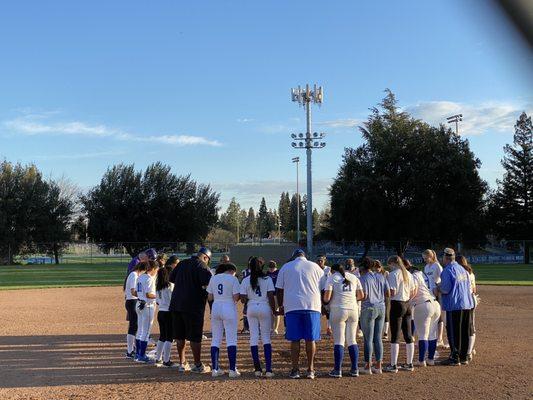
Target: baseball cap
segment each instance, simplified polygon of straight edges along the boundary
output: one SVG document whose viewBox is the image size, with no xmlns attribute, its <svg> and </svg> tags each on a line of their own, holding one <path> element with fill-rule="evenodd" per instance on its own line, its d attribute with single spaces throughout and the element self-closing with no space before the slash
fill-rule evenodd
<svg viewBox="0 0 533 400">
<path fill-rule="evenodd" d="M 210 250 L 206 247 L 201 247 L 198 252 L 199 253 L 201 253 L 205 255 L 211 260 L 212 254 Z"/>
<path fill-rule="evenodd" d="M 445 248 L 444 251 L 444 255 L 449 256 L 453 256 L 451 257 L 455 256 L 455 251 L 451 248 Z"/>
<path fill-rule="evenodd" d="M 296 249 L 292 254 L 292 258 L 298 257 L 301 256 L 305 256 L 305 252 L 301 249 Z"/>
</svg>

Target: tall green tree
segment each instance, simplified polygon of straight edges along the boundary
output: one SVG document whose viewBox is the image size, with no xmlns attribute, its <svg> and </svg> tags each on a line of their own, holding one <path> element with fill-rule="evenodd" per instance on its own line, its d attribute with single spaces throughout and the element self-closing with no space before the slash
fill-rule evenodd
<svg viewBox="0 0 533 400">
<path fill-rule="evenodd" d="M 270 220 L 269 213 L 267 207 L 265 198 L 263 197 L 261 201 L 258 213 L 257 220 L 258 231 L 260 238 L 267 238 L 270 231 Z"/>
<path fill-rule="evenodd" d="M 460 241 L 484 241 L 484 197 L 487 190 L 487 184 L 480 179 L 478 171 L 481 163 L 470 150 L 468 142 L 444 126 L 434 127 L 412 117 L 398 107 L 396 99 L 392 92 L 386 90 L 386 96 L 378 107 L 373 108 L 370 116 L 360 129 L 364 142 L 360 147 L 346 149 L 338 174 L 330 190 L 331 200 L 331 226 L 339 239 L 373 241 L 389 240 L 398 243 L 397 252 L 402 253 L 408 241 L 438 241 L 453 243 Z"/>
<path fill-rule="evenodd" d="M 257 222 L 254 210 L 252 207 L 250 207 L 247 214 L 245 222 L 245 233 L 247 237 L 254 238 L 257 234 Z"/>
<path fill-rule="evenodd" d="M 240 204 L 236 200 L 234 196 L 231 200 L 225 213 L 220 216 L 220 224 L 221 228 L 229 231 L 234 233 L 235 237 L 240 238 L 242 235 L 242 230 L 244 230 L 244 225 L 241 220 L 241 209 Z"/>
<path fill-rule="evenodd" d="M 84 210 L 89 220 L 88 230 L 90 238 L 94 241 L 102 244 L 103 248 L 111 248 L 118 243 L 123 244 L 128 253 L 132 256 L 143 250 L 146 242 L 188 242 L 195 243 L 204 241 L 210 230 L 218 222 L 218 206 L 219 194 L 213 191 L 209 185 L 199 184 L 188 176 L 177 176 L 171 172 L 170 167 L 160 163 L 153 163 L 142 173 L 135 170 L 134 165 L 119 164 L 108 169 L 102 178 L 100 184 L 92 188 L 82 199 Z"/>
<path fill-rule="evenodd" d="M 500 238 L 511 239 L 533 239 L 533 144 L 532 121 L 530 116 L 523 112 L 518 119 L 515 125 L 515 131 L 512 145 L 508 143 L 504 148 L 504 157 L 501 163 L 505 170 L 503 180 L 498 181 L 498 187 L 491 199 L 490 210 L 490 220 L 493 224 L 493 230 Z M 526 251 L 525 262 L 529 262 L 529 244 L 525 246 Z"/>
<path fill-rule="evenodd" d="M 288 192 L 283 192 L 281 195 L 278 207 L 278 214 L 280 219 L 281 225 L 281 229 L 284 233 L 291 229 L 291 201 Z"/>
</svg>

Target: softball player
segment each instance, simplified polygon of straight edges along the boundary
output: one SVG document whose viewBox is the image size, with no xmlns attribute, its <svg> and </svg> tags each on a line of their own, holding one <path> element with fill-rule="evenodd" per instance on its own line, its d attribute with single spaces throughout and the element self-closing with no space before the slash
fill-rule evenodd
<svg viewBox="0 0 533 400">
<path fill-rule="evenodd" d="M 256 377 L 261 377 L 263 373 L 259 357 L 258 343 L 260 335 L 263 345 L 265 359 L 266 371 L 265 376 L 269 378 L 273 377 L 272 366 L 272 351 L 270 333 L 271 335 L 272 316 L 276 311 L 274 296 L 275 289 L 272 279 L 263 272 L 264 261 L 260 258 L 254 257 L 250 262 L 250 275 L 243 279 L 240 288 L 241 300 L 244 304 L 248 303 L 248 313 L 247 313 L 250 330 L 250 346 Z"/>
<path fill-rule="evenodd" d="M 413 371 L 414 346 L 411 328 L 411 316 L 409 300 L 414 296 L 416 288 L 412 276 L 406 269 L 400 257 L 398 256 L 390 256 L 387 262 L 391 270 L 387 279 L 389 285 L 391 296 L 390 324 L 391 332 L 391 363 L 383 370 L 387 372 L 398 373 L 398 368 L 397 364 L 399 349 L 399 340 L 400 328 L 403 334 L 406 345 L 406 364 L 401 368 L 408 371 Z"/>
<path fill-rule="evenodd" d="M 417 365 L 425 368 L 426 364 L 425 358 L 427 350 L 428 356 L 427 365 L 435 365 L 434 361 L 437 342 L 438 321 L 440 317 L 441 311 L 440 305 L 436 299 L 436 286 L 432 280 L 423 272 L 411 269 L 416 288 L 415 295 L 411 301 L 413 308 L 414 321 L 418 337 L 419 356 Z"/>
<path fill-rule="evenodd" d="M 435 251 L 427 249 L 422 253 L 422 257 L 425 263 L 424 272 L 429 278 L 436 287 L 440 282 L 440 277 L 443 269 L 438 260 Z M 444 344 L 443 339 L 445 315 L 445 311 L 441 311 L 441 316 L 438 323 L 438 330 L 437 345 L 445 348 L 449 348 L 449 346 Z M 438 300 L 440 304 L 440 296 L 437 296 L 437 300 Z"/>
<path fill-rule="evenodd" d="M 274 285 L 275 286 L 277 279 L 277 278 L 279 271 L 277 267 L 277 263 L 273 260 L 270 260 L 268 266 L 268 270 L 266 274 L 271 278 Z M 273 315 L 272 326 L 272 333 L 276 335 L 278 334 L 279 323 L 281 318 L 281 316 L 276 314 Z M 276 309 L 279 307 L 276 296 L 274 296 L 275 301 L 276 305 Z"/>
<path fill-rule="evenodd" d="M 137 349 L 136 357 L 135 361 L 140 362 L 151 362 L 150 358 L 146 356 L 146 350 L 151 329 L 154 317 L 156 296 L 156 278 L 158 267 L 158 262 L 150 260 L 146 266 L 146 273 L 140 275 L 137 281 L 137 287 L 136 291 L 138 298 L 136 308 L 138 319 L 138 328 L 136 337 Z"/>
<path fill-rule="evenodd" d="M 354 275 L 349 273 L 345 273 L 344 267 L 339 264 L 334 264 L 331 269 L 331 274 L 327 279 L 324 292 L 323 299 L 325 303 L 330 305 L 330 319 L 334 341 L 334 368 L 329 375 L 338 378 L 342 377 L 342 364 L 345 343 L 347 343 L 351 362 L 350 376 L 359 376 L 358 365 L 358 359 L 359 351 L 356 338 L 359 316 L 359 310 L 357 302 L 364 297 L 361 284 L 358 278 Z"/>
<path fill-rule="evenodd" d="M 323 275 L 319 283 L 321 294 L 323 296 L 327 280 L 331 273 L 331 267 L 327 266 L 326 265 L 327 260 L 325 255 L 319 255 L 316 260 L 317 265 L 323 270 Z M 327 324 L 326 335 L 331 336 L 332 330 L 330 320 L 330 315 L 329 308 L 325 303 L 322 308 L 322 314 L 326 316 Z"/>
<path fill-rule="evenodd" d="M 243 316 L 242 321 L 243 319 L 243 329 L 241 330 L 241 334 L 248 334 L 249 332 L 249 325 L 247 317 L 247 305 L 245 302 L 243 309 Z M 244 278 L 245 278 L 250 275 L 250 263 L 253 257 L 254 256 L 249 256 L 247 264 L 247 268 L 242 271 L 241 276 L 241 283 Z"/>
<path fill-rule="evenodd" d="M 127 319 L 129 323 L 128 327 L 127 342 L 127 347 L 126 358 L 134 359 L 136 354 L 134 350 L 134 346 L 136 349 L 136 336 L 138 324 L 137 312 L 136 311 L 136 306 L 138 299 L 136 292 L 136 289 L 138 276 L 146 271 L 146 263 L 140 263 L 136 265 L 134 270 L 128 275 L 125 286 L 125 306 L 127 313 Z"/>
<path fill-rule="evenodd" d="M 475 331 L 475 310 L 478 304 L 478 299 L 476 285 L 475 276 L 472 268 L 464 256 L 458 256 L 456 261 L 460 265 L 468 272 L 472 296 L 473 297 L 474 307 L 470 315 L 470 327 L 469 329 L 471 334 L 469 340 L 469 344 L 467 354 L 467 358 L 470 362 L 475 352 L 474 348 L 476 336 Z"/>
<path fill-rule="evenodd" d="M 239 280 L 235 277 L 236 271 L 236 265 L 229 263 L 220 265 L 217 269 L 217 274 L 211 278 L 207 287 L 208 299 L 213 301 L 213 305 L 211 317 L 212 339 L 211 345 L 212 375 L 214 377 L 222 376 L 225 372 L 219 368 L 219 351 L 223 336 L 225 331 L 225 335 L 230 369 L 229 374 L 229 378 L 235 378 L 241 376 L 236 367 L 237 343 L 237 323 L 238 319 L 236 303 L 239 299 L 240 287 Z"/>
<path fill-rule="evenodd" d="M 390 323 L 390 296 L 385 296 L 385 316 L 383 328 L 383 339 L 388 339 L 388 335 Z M 379 260 L 375 260 L 372 269 L 373 271 L 382 274 L 387 280 L 389 273 L 383 266 Z"/>
<path fill-rule="evenodd" d="M 176 365 L 170 361 L 171 349 L 173 339 L 172 318 L 169 308 L 174 284 L 169 281 L 169 276 L 172 269 L 171 267 L 163 267 L 158 270 L 156 284 L 156 301 L 159 310 L 157 316 L 160 332 L 160 336 L 156 346 L 156 355 L 155 353 L 156 366 L 174 367 Z"/>
</svg>

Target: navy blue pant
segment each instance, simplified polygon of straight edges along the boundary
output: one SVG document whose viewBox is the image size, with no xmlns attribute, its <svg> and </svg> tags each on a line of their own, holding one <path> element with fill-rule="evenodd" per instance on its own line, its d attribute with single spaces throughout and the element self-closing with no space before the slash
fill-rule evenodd
<svg viewBox="0 0 533 400">
<path fill-rule="evenodd" d="M 451 353 L 450 357 L 455 360 L 463 361 L 466 360 L 467 356 L 470 335 L 473 334 L 471 314 L 473 310 L 455 310 L 455 311 L 446 311 L 447 336 L 450 347 Z"/>
</svg>

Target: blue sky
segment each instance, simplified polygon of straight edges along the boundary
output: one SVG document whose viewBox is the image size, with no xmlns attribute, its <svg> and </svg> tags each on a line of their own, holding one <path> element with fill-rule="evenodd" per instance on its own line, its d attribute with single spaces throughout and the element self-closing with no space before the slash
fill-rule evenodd
<svg viewBox="0 0 533 400">
<path fill-rule="evenodd" d="M 460 131 L 469 138 L 472 148 L 483 163 L 480 175 L 492 185 L 502 172 L 499 162 L 504 144 L 512 140 L 513 124 L 522 110 L 533 112 L 533 57 L 488 1 L 300 1 L 201 1 L 189 2 L 101 1 L 78 2 L 66 1 L 3 2 L 0 9 L 0 157 L 15 162 L 34 162 L 48 177 L 66 176 L 84 190 L 97 183 L 108 166 L 118 162 L 135 163 L 140 169 L 157 160 L 170 164 L 178 174 L 191 174 L 197 181 L 211 184 L 222 193 L 222 207 L 235 195 L 244 207 L 257 206 L 264 195 L 270 207 L 276 207 L 280 191 L 295 191 L 295 173 L 291 157 L 305 154 L 291 149 L 289 134 L 304 131 L 304 111 L 290 101 L 289 88 L 308 82 L 325 86 L 325 105 L 312 111 L 316 129 L 327 133 L 327 147 L 314 153 L 315 206 L 326 205 L 328 185 L 336 174 L 345 147 L 362 143 L 357 126 L 368 114 L 368 108 L 379 102 L 386 87 L 394 90 L 402 107 L 436 125 L 458 111 L 465 117 Z"/>
</svg>

